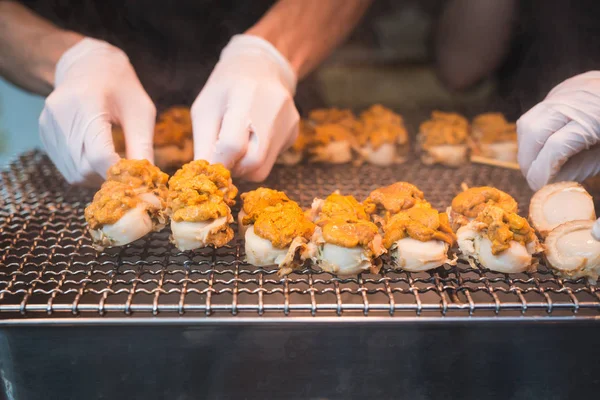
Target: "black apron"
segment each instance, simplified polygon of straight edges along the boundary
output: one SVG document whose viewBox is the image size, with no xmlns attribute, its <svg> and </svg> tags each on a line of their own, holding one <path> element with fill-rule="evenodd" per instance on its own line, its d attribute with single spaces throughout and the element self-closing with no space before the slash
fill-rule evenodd
<svg viewBox="0 0 600 400">
<path fill-rule="evenodd" d="M 91 37 L 104 40 L 124 50 L 129 57 L 144 87 L 160 110 L 172 105 L 179 104 L 190 106 L 204 85 L 218 59 L 220 52 L 232 36 L 244 32 L 261 18 L 275 1 L 267 0 L 238 1 L 234 0 L 192 0 L 164 1 L 142 0 L 21 0 L 24 4 L 40 15 L 62 28 L 72 30 Z"/>
</svg>

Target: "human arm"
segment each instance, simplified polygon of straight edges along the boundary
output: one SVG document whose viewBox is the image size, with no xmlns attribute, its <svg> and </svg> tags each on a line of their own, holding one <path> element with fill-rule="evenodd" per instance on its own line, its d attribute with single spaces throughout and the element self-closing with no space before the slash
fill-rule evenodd
<svg viewBox="0 0 600 400">
<path fill-rule="evenodd" d="M 153 160 L 152 141 L 156 111 L 154 105 L 140 83 L 125 53 L 108 43 L 60 29 L 37 15 L 22 5 L 11 1 L 0 1 L 0 73 L 19 86 L 40 94 L 48 94 L 39 122 L 41 142 L 49 156 L 68 182 L 96 184 L 111 165 L 119 159 L 112 141 L 111 125 L 116 122 L 123 127 L 128 158 Z"/>
<path fill-rule="evenodd" d="M 223 50 L 219 61 L 205 86 L 192 106 L 195 157 L 223 163 L 233 169 L 234 174 L 252 180 L 262 181 L 269 173 L 279 153 L 293 143 L 297 134 L 299 116 L 293 101 L 297 80 L 312 71 L 349 33 L 369 6 L 371 0 L 280 0 L 252 27 L 245 34 L 235 36 Z"/>
</svg>

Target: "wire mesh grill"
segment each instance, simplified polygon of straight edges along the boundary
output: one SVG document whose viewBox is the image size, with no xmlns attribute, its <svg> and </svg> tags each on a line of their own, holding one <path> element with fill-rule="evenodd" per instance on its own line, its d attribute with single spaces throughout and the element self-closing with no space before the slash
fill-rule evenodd
<svg viewBox="0 0 600 400">
<path fill-rule="evenodd" d="M 461 263 L 454 267 L 446 266 L 429 272 L 411 273 L 393 270 L 387 261 L 379 275 L 366 273 L 352 278 L 340 279 L 328 273 L 307 268 L 280 279 L 275 268 L 257 268 L 244 262 L 243 241 L 238 239 L 222 249 L 207 248 L 192 252 L 181 252 L 169 243 L 169 229 L 154 233 L 128 246 L 96 253 L 87 234 L 83 210 L 93 195 L 93 191 L 68 186 L 43 153 L 35 151 L 23 155 L 1 173 L 0 184 L 0 318 L 71 317 L 75 314 L 98 317 L 104 315 L 118 316 L 137 315 L 162 316 L 187 315 L 228 316 L 336 316 L 377 315 L 435 317 L 519 316 L 532 317 L 547 315 L 569 317 L 585 315 L 597 316 L 600 310 L 600 288 L 584 281 L 561 279 L 542 264 L 537 272 L 507 275 L 473 268 Z M 296 167 L 276 167 L 265 185 L 282 190 L 307 208 L 315 196 L 325 196 L 337 189 L 363 200 L 373 188 L 402 180 L 409 181 L 421 187 L 430 203 L 443 210 L 459 190 L 462 181 L 470 185 L 493 185 L 513 195 L 521 205 L 520 213 L 524 214 L 531 194 L 519 172 L 483 166 L 468 165 L 455 170 L 439 167 L 427 167 L 411 159 L 407 164 L 386 168 L 365 165 L 361 167 L 300 165 Z M 256 185 L 239 183 L 240 191 L 252 190 Z"/>
</svg>

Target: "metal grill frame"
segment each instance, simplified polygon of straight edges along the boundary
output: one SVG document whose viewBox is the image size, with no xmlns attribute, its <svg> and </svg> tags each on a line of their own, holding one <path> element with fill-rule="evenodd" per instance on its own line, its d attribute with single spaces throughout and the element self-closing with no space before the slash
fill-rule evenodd
<svg viewBox="0 0 600 400">
<path fill-rule="evenodd" d="M 83 211 L 94 191 L 67 186 L 43 152 L 35 151 L 19 156 L 0 176 L 0 323 L 71 323 L 84 320 L 88 323 L 133 323 L 150 320 L 160 323 L 178 323 L 183 319 L 221 320 L 236 323 L 244 321 L 294 322 L 376 320 L 381 321 L 502 320 L 561 319 L 600 319 L 600 287 L 590 284 L 584 279 L 572 280 L 560 278 L 542 264 L 536 273 L 502 274 L 474 268 L 465 263 L 421 273 L 393 271 L 387 259 L 380 275 L 366 274 L 342 279 L 325 272 L 307 268 L 280 279 L 275 268 L 257 268 L 244 262 L 243 240 L 237 239 L 222 249 L 208 248 L 186 253 L 180 252 L 168 243 L 169 228 L 122 248 L 109 249 L 97 255 L 86 232 Z M 314 197 L 322 197 L 337 189 L 362 199 L 373 189 L 400 180 L 410 181 L 421 188 L 430 202 L 439 209 L 445 208 L 464 182 L 472 186 L 493 185 L 512 194 L 520 203 L 522 214 L 526 213 L 531 194 L 519 172 L 484 166 L 467 165 L 455 170 L 438 167 L 425 167 L 412 158 L 405 164 L 388 168 L 365 165 L 361 167 L 300 165 L 296 167 L 276 167 L 264 185 L 284 191 L 303 206 L 309 206 Z M 253 189 L 258 185 L 238 182 L 241 192 Z"/>
</svg>

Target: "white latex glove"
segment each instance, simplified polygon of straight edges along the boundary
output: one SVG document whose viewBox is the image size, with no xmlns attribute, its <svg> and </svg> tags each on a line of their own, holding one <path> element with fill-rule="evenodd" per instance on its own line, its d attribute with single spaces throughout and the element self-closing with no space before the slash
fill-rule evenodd
<svg viewBox="0 0 600 400">
<path fill-rule="evenodd" d="M 119 49 L 105 42 L 89 38 L 85 38 L 64 53 L 56 66 L 54 91 L 48 96 L 39 121 L 41 140 L 49 156 L 68 182 L 74 184 L 96 184 L 106 173 L 109 167 L 119 160 L 113 144 L 111 129 L 111 123 L 119 123 L 124 131 L 127 157 L 135 159 L 147 159 L 153 163 L 153 135 L 156 113 L 155 106 L 143 88 L 126 54 Z"/>
<path fill-rule="evenodd" d="M 296 85 L 296 76 L 290 64 L 271 43 L 259 37 L 248 35 L 235 35 L 223 50 L 219 60 L 206 84 L 192 106 L 191 111 L 194 135 L 194 151 L 196 159 L 205 159 L 210 162 L 219 162 L 232 169 L 233 174 L 254 181 L 264 180 L 269 173 L 279 153 L 292 145 L 298 133 L 299 115 L 293 101 Z"/>
<path fill-rule="evenodd" d="M 571 78 L 556 86 L 543 101 L 524 114 L 517 122 L 518 140 L 519 144 L 518 157 L 519 164 L 531 188 L 537 190 L 548 183 L 567 180 L 581 181 L 600 172 L 600 104 L 600 71 L 592 71 Z"/>
</svg>

